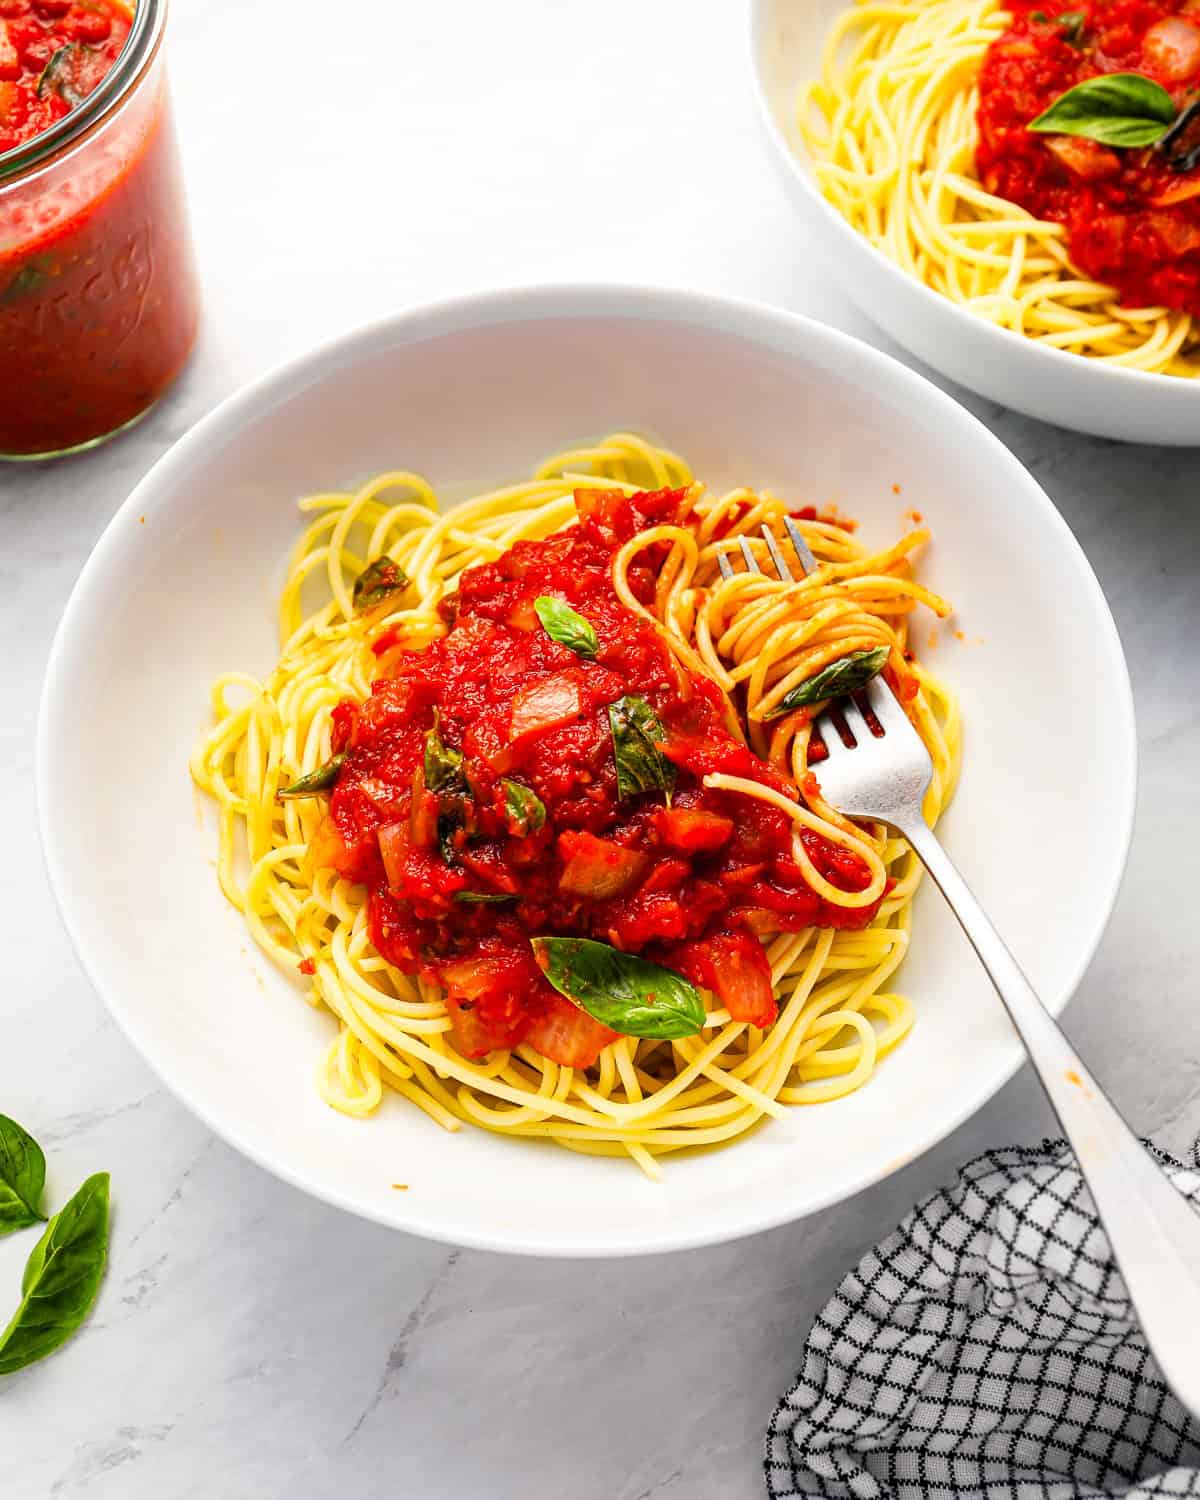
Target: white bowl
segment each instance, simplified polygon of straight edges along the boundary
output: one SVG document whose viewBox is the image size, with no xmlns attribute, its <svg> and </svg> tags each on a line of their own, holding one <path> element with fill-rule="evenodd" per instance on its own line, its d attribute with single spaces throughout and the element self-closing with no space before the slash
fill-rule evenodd
<svg viewBox="0 0 1200 1500">
<path fill-rule="evenodd" d="M 722 1152 L 667 1159 L 664 1185 L 645 1180 L 633 1165 L 469 1130 L 450 1136 L 398 1097 L 365 1123 L 337 1115 L 317 1098 L 313 1069 L 331 1027 L 259 953 L 216 887 L 212 817 L 188 782 L 187 757 L 206 720 L 209 680 L 231 666 L 265 674 L 275 659 L 274 604 L 302 493 L 352 483 L 386 467 L 415 468 L 452 491 L 528 472 L 540 457 L 573 441 L 628 424 L 677 446 L 713 485 L 760 484 L 859 517 L 868 540 L 895 537 L 910 506 L 924 512 L 936 535 L 921 576 L 958 603 L 965 644 L 943 628 L 936 648 L 917 642 L 961 693 L 966 725 L 966 773 L 944 831 L 950 847 L 1053 1010 L 1061 1009 L 1093 954 L 1116 893 L 1130 834 L 1135 782 L 1134 714 L 1121 647 L 1098 584 L 1069 530 L 1035 481 L 980 423 L 915 373 L 836 331 L 778 311 L 691 294 L 638 289 L 564 288 L 490 294 L 393 317 L 333 342 L 229 399 L 162 458 L 121 508 L 82 573 L 52 650 L 39 729 L 38 800 L 48 865 L 67 925 L 95 985 L 134 1044 L 177 1096 L 229 1142 L 275 1173 L 323 1199 L 392 1226 L 457 1243 L 537 1254 L 624 1254 L 675 1249 L 746 1235 L 845 1198 L 925 1150 L 986 1101 L 1019 1062 L 1019 1047 L 973 956 L 932 889 L 921 892 L 903 985 L 916 1001 L 917 1027 L 868 1087 L 841 1102 L 800 1110 Z"/>
<path fill-rule="evenodd" d="M 819 76 L 822 45 L 835 19 L 852 5 L 852 0 L 750 0 L 751 73 L 770 152 L 805 232 L 845 294 L 890 336 L 939 372 L 1006 406 L 1066 428 L 1126 441 L 1191 446 L 1200 445 L 1200 381 L 1129 370 L 1044 346 L 979 318 L 910 276 L 856 232 L 819 191 L 796 123 L 795 100 L 800 83 Z"/>
</svg>

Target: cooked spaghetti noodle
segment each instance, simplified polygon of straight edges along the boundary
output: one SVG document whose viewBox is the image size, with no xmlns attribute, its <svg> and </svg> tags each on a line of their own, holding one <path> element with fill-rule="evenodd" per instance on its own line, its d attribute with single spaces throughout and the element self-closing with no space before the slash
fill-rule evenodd
<svg viewBox="0 0 1200 1500">
<path fill-rule="evenodd" d="M 820 80 L 801 86 L 798 120 L 822 192 L 854 228 L 910 275 L 984 319 L 1043 344 L 1135 370 L 1191 377 L 1200 374 L 1200 351 L 1192 315 L 1162 306 L 1123 306 L 1114 287 L 1081 273 L 1071 261 L 1065 224 L 1035 217 L 1025 209 L 986 190 L 976 169 L 980 70 L 990 46 L 1004 36 L 1012 16 L 998 0 L 863 0 L 840 16 L 826 40 Z"/>
<path fill-rule="evenodd" d="M 193 754 L 191 775 L 219 806 L 219 884 L 262 948 L 288 975 L 311 974 L 308 1000 L 331 1013 L 337 1029 L 318 1067 L 319 1087 L 328 1104 L 351 1115 L 370 1115 L 390 1086 L 450 1131 L 465 1122 L 513 1135 L 549 1138 L 577 1152 L 631 1157 L 652 1176 L 660 1154 L 729 1141 L 791 1105 L 830 1101 L 861 1087 L 913 1024 L 912 1004 L 887 986 L 907 949 L 920 866 L 905 844 L 882 828 L 859 826 L 825 805 L 809 768 L 810 710 L 771 715 L 792 688 L 851 651 L 888 647 L 893 675 L 934 763 L 926 814 L 935 821 L 954 790 L 961 733 L 954 699 L 906 650 L 908 615 L 919 604 L 945 616 L 949 607 L 911 579 L 908 560 L 928 536 L 916 529 L 884 551 L 868 553 L 843 526 L 814 518 L 798 522 L 820 566 L 795 584 L 743 572 L 723 581 L 717 558 L 746 538 L 767 568 L 760 526 L 780 527 L 785 502 L 744 488 L 716 497 L 693 485 L 679 522 L 640 531 L 615 554 L 611 581 L 622 604 L 652 625 L 687 675 L 716 681 L 737 736 L 804 792 L 804 801 L 756 780 L 714 773 L 705 784 L 767 802 L 862 862 L 868 876 L 858 891 L 829 883 L 795 838 L 796 855 L 814 892 L 846 909 L 880 903 L 864 929 L 762 932 L 780 1013 L 767 1030 L 735 1021 L 712 995 L 701 1034 L 660 1042 L 621 1035 L 586 1069 L 558 1065 L 524 1043 L 472 1061 L 457 1049 L 445 997 L 435 985 L 392 966 L 370 941 L 364 888 L 315 863 L 310 850 L 322 824 L 323 798 L 279 801 L 279 789 L 327 762 L 334 710 L 346 698 L 366 700 L 391 651 L 420 652 L 448 632 L 442 603 L 455 592 L 465 569 L 495 560 L 520 540 L 544 538 L 574 522 L 577 485 L 626 492 L 693 484 L 685 461 L 628 433 L 557 455 L 528 482 L 492 491 L 442 512 L 427 480 L 406 471 L 381 474 L 354 493 L 319 493 L 299 502 L 309 522 L 294 551 L 280 605 L 281 657 L 265 681 L 229 672 L 212 689 L 215 724 Z M 351 584 L 367 564 L 385 556 L 397 562 L 411 583 L 381 611 L 356 613 Z M 651 599 L 630 583 L 639 555 L 656 546 L 664 558 Z"/>
</svg>

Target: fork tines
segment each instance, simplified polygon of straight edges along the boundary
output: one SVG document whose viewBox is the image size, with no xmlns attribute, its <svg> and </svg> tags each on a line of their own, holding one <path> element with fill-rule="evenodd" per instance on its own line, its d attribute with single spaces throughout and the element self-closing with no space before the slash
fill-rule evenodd
<svg viewBox="0 0 1200 1500">
<path fill-rule="evenodd" d="M 794 518 L 786 515 L 783 522 L 784 529 L 795 553 L 802 577 L 817 569 L 817 562 Z M 761 532 L 767 551 L 781 581 L 794 581 L 795 576 L 778 539 L 768 525 L 762 525 Z M 755 556 L 747 536 L 738 536 L 737 541 L 748 572 L 765 575 Z M 718 556 L 718 565 L 724 579 L 732 578 L 735 571 L 728 552 L 722 551 Z"/>
</svg>

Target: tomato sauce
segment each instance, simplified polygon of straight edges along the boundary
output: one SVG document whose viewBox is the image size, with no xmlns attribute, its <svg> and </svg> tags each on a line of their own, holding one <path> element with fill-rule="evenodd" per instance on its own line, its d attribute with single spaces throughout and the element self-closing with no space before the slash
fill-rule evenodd
<svg viewBox="0 0 1200 1500">
<path fill-rule="evenodd" d="M 1164 86 L 1180 110 L 1192 101 L 1200 84 L 1200 0 L 1070 0 L 1069 6 L 1037 0 L 1011 0 L 1011 29 L 989 46 L 979 79 L 977 168 L 986 188 L 1043 218 L 1067 226 L 1070 258 L 1087 275 L 1116 287 L 1126 307 L 1163 306 L 1200 316 L 1200 169 L 1178 170 L 1162 150 L 1113 148 L 1082 137 L 1033 133 L 1026 127 L 1068 89 L 1099 74 L 1135 72 Z"/>
<path fill-rule="evenodd" d="M 718 993 L 735 1018 L 769 1025 L 776 1008 L 759 932 L 866 925 L 879 909 L 834 906 L 813 892 L 793 858 L 791 819 L 764 801 L 703 786 L 706 773 L 725 771 L 795 795 L 790 782 L 731 734 L 717 686 L 684 673 L 655 631 L 619 601 L 612 584 L 613 554 L 636 531 L 677 518 L 688 505 L 686 490 L 637 494 L 579 490 L 578 523 L 543 541 L 520 541 L 495 562 L 468 570 L 442 609 L 451 631 L 422 651 L 407 651 L 387 632 L 374 645 L 385 671 L 366 702 L 344 701 L 335 711 L 334 751 L 345 756 L 312 857 L 369 886 L 369 928 L 377 949 L 403 972 L 420 974 L 445 988 L 459 1048 L 469 1056 L 526 1041 L 558 1062 L 587 1067 L 613 1035 L 552 990 L 536 966 L 529 938 L 550 933 L 591 937 L 675 969 Z M 666 735 L 660 745 L 675 779 L 669 802 L 661 790 L 622 794 L 608 707 L 633 695 L 649 706 Z M 544 596 L 564 601 L 594 628 L 599 647 L 590 658 L 551 638 L 533 605 Z M 870 876 L 860 859 L 806 830 L 801 837 L 814 864 L 839 890 L 862 891 Z M 629 578 L 637 598 L 649 604 L 662 557 L 652 547 L 640 554 Z M 430 786 L 426 756 L 430 732 L 459 768 Z M 533 795 L 542 819 L 513 812 Z"/>
<path fill-rule="evenodd" d="M 0 179 L 0 455 L 23 456 L 65 451 L 104 437 L 135 419 L 153 403 L 179 371 L 194 343 L 198 311 L 190 244 L 160 62 L 156 59 L 127 95 L 78 142 L 24 173 Z M 0 153 L 29 142 L 79 106 L 111 70 L 129 37 L 132 14 L 114 0 L 0 0 Z"/>
</svg>

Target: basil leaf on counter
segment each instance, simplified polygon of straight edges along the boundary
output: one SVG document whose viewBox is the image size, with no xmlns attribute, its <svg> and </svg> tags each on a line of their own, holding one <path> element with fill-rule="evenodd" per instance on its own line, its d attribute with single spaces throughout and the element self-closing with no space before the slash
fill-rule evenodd
<svg viewBox="0 0 1200 1500">
<path fill-rule="evenodd" d="M 426 732 L 424 754 L 424 773 L 426 789 L 435 793 L 451 792 L 462 793 L 466 791 L 466 783 L 462 765 L 463 761 L 462 753 L 446 745 L 442 739 L 440 725 L 440 711 L 435 707 L 433 726 Z"/>
<path fill-rule="evenodd" d="M 705 1023 L 706 1011 L 698 990 L 677 973 L 597 941 L 568 937 L 539 937 L 531 940 L 536 960 L 552 986 L 602 1024 L 621 1034 L 652 1039 L 673 1039 L 697 1034 Z"/>
<path fill-rule="evenodd" d="M 35 85 L 35 95 L 42 99 L 49 90 L 53 90 L 72 108 L 83 102 L 85 96 L 76 89 L 70 79 L 70 73 L 77 57 L 84 51 L 78 42 L 72 42 L 59 47 L 51 56 L 39 76 Z"/>
<path fill-rule="evenodd" d="M 108 1232 L 109 1174 L 100 1173 L 88 1178 L 69 1202 L 51 1220 L 28 1260 L 22 1282 L 22 1302 L 0 1338 L 0 1374 L 10 1374 L 54 1352 L 74 1334 L 86 1319 L 98 1290 L 106 1259 Z"/>
<path fill-rule="evenodd" d="M 843 696 L 858 690 L 878 674 L 886 663 L 890 648 L 882 646 L 874 649 L 854 652 L 829 664 L 814 676 L 803 681 L 792 688 L 765 718 L 772 719 L 802 706 Z"/>
<path fill-rule="evenodd" d="M 505 794 L 505 806 L 508 831 L 514 836 L 523 837 L 540 830 L 545 825 L 546 811 L 544 804 L 532 790 L 515 781 L 505 778 L 502 782 Z"/>
<path fill-rule="evenodd" d="M 332 788 L 336 783 L 346 758 L 343 753 L 334 756 L 325 764 L 278 791 L 277 796 L 284 800 L 312 796 Z"/>
<path fill-rule="evenodd" d="M 453 899 L 464 904 L 490 904 L 514 901 L 519 900 L 518 893 L 482 892 L 463 890 L 454 893 Z"/>
<path fill-rule="evenodd" d="M 666 738 L 666 732 L 654 711 L 642 697 L 626 695 L 609 706 L 608 711 L 616 765 L 619 796 L 624 799 L 646 792 L 662 792 L 669 806 L 676 779 L 675 768 L 658 747 Z"/>
<path fill-rule="evenodd" d="M 0 1236 L 45 1220 L 45 1216 L 39 1209 L 45 1180 L 45 1158 L 40 1146 L 18 1123 L 4 1115 L 0 1115 Z"/>
<path fill-rule="evenodd" d="M 1176 107 L 1166 89 L 1156 82 L 1137 73 L 1115 73 L 1088 79 L 1066 91 L 1027 127 L 1032 132 L 1065 134 L 1087 138 L 1110 146 L 1132 148 L 1152 145 L 1161 138 L 1176 117 Z"/>
<path fill-rule="evenodd" d="M 546 632 L 552 639 L 588 659 L 595 659 L 599 650 L 599 639 L 591 623 L 560 599 L 549 596 L 540 596 L 535 601 L 534 608 Z"/>
<path fill-rule="evenodd" d="M 352 602 L 356 612 L 362 613 L 375 608 L 391 595 L 407 588 L 410 581 L 400 566 L 385 555 L 370 563 L 356 579 L 352 589 Z"/>
</svg>

